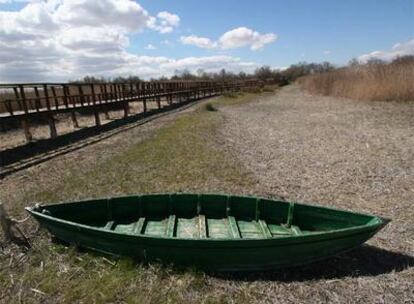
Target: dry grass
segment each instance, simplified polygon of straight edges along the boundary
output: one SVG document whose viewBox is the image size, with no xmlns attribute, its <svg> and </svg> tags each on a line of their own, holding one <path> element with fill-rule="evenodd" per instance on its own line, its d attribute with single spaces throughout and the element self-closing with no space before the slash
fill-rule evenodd
<svg viewBox="0 0 414 304">
<path fill-rule="evenodd" d="M 24 218 L 23 206 L 35 201 L 47 202 L 142 192 L 175 191 L 220 192 L 252 194 L 267 196 L 277 195 L 378 214 L 390 217 L 394 220 L 366 246 L 347 254 L 304 267 L 256 273 L 224 275 L 163 267 L 157 265 L 143 266 L 124 259 L 115 260 L 51 243 L 47 233 L 42 231 L 31 237 L 35 247 L 27 254 L 10 245 L 0 249 L 0 302 L 8 303 L 242 303 L 409 303 L 413 301 L 413 213 L 411 205 L 414 195 L 412 165 L 413 134 L 410 129 L 409 103 L 361 103 L 299 94 L 297 88 L 285 87 L 281 92 L 267 100 L 256 103 L 250 102 L 252 95 L 244 95 L 236 98 L 221 98 L 209 101 L 217 111 L 209 111 L 202 105 L 190 113 L 168 116 L 28 169 L 6 177 L 0 184 L 0 195 L 12 216 Z M 35 223 L 31 219 L 25 223 L 25 231 L 34 231 Z M 263 94 L 252 96 L 262 99 Z"/>
<path fill-rule="evenodd" d="M 257 178 L 258 192 L 274 194 L 296 201 L 317 203 L 322 205 L 379 215 L 393 219 L 388 225 L 368 242 L 369 246 L 365 246 L 331 260 L 326 260 L 318 265 L 301 270 L 289 285 L 274 282 L 269 285 L 269 294 L 275 295 L 276 289 L 282 285 L 284 289 L 278 292 L 286 298 L 280 302 L 305 303 L 414 303 L 414 291 L 412 287 L 414 280 L 414 186 L 414 137 L 413 128 L 414 102 L 361 102 L 348 99 L 305 94 L 296 86 L 286 86 L 277 95 L 258 103 L 248 103 L 242 106 L 229 107 L 222 110 L 226 115 L 225 125 L 219 130 L 223 137 L 223 144 L 229 147 L 228 151 Z M 292 293 L 292 300 L 288 296 L 289 288 Z M 288 276 L 293 274 L 288 271 L 284 271 Z"/>
<path fill-rule="evenodd" d="M 309 93 L 350 98 L 360 100 L 397 101 L 410 101 L 414 100 L 414 59 L 408 59 L 387 64 L 383 63 L 350 66 L 319 74 L 314 74 L 300 78 L 298 81 Z"/>
<path fill-rule="evenodd" d="M 193 112 L 163 123 L 160 129 L 155 121 L 151 125 L 130 130 L 113 138 L 67 155 L 9 177 L 0 182 L 1 197 L 11 215 L 20 218 L 26 216 L 23 207 L 36 201 L 47 202 L 133 193 L 172 191 L 197 191 L 204 192 L 223 191 L 240 193 L 252 183 L 248 174 L 213 144 L 217 127 L 222 119 L 220 107 L 250 100 L 251 95 L 241 95 L 236 98 L 219 98 L 209 102 L 217 111 L 209 111 L 202 105 Z M 51 243 L 45 230 L 30 236 L 34 247 L 26 253 L 13 246 L 2 244 L 0 252 L 0 303 L 7 303 L 75 303 L 97 303 L 112 302 L 143 303 L 173 303 L 194 302 L 217 303 L 229 298 L 225 289 L 213 292 L 207 275 L 191 270 L 180 270 L 153 265 L 143 266 L 128 260 L 115 260 Z M 31 220 L 25 223 L 25 231 L 35 231 L 36 223 Z M 241 291 L 235 298 L 243 299 L 245 293 Z"/>
</svg>

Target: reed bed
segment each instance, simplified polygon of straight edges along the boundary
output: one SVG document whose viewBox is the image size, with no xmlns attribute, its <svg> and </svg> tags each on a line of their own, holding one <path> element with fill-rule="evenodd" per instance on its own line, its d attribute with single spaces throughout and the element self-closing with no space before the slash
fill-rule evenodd
<svg viewBox="0 0 414 304">
<path fill-rule="evenodd" d="M 313 94 L 317 94 L 350 98 L 360 100 L 399 101 L 410 101 L 414 100 L 414 55 L 407 58 L 402 58 L 389 63 L 380 62 L 364 64 L 356 64 L 323 73 L 309 75 L 298 79 L 299 84 L 309 92 Z"/>
</svg>

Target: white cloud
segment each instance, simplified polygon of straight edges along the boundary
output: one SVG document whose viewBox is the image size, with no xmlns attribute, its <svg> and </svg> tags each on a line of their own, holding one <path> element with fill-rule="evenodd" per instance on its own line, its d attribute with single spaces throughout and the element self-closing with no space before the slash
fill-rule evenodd
<svg viewBox="0 0 414 304">
<path fill-rule="evenodd" d="M 117 52 L 129 45 L 129 41 L 127 37 L 116 30 L 108 28 L 101 28 L 86 26 L 81 27 L 70 28 L 63 31 L 59 35 L 58 39 L 61 45 L 72 50 L 85 52 L 85 51 L 105 53 L 108 52 Z"/>
<path fill-rule="evenodd" d="M 85 0 L 61 0 L 53 13 L 54 18 L 60 23 L 63 23 L 70 26 L 86 25 L 98 27 L 99 26 L 115 28 L 121 30 L 136 32 L 141 30 L 145 27 L 149 17 L 148 12 L 141 7 L 138 3 L 128 0 L 101 0 L 97 1 Z"/>
<path fill-rule="evenodd" d="M 191 35 L 189 36 L 181 36 L 180 39 L 181 42 L 186 45 L 192 45 L 196 46 L 200 48 L 212 49 L 217 47 L 217 43 L 212 41 L 208 38 L 195 36 L 196 35 Z"/>
<path fill-rule="evenodd" d="M 331 51 L 330 50 L 327 50 L 323 51 L 323 54 L 326 55 L 330 55 L 331 53 Z"/>
<path fill-rule="evenodd" d="M 414 55 L 414 39 L 408 41 L 400 43 L 395 44 L 390 51 L 374 51 L 370 53 L 359 56 L 358 59 L 359 61 L 364 63 L 370 60 L 371 59 L 378 59 L 388 61 L 390 61 L 397 57 L 401 56 L 410 55 Z"/>
<path fill-rule="evenodd" d="M 168 25 L 176 27 L 179 25 L 180 20 L 179 16 L 166 11 L 162 11 L 157 14 L 157 16 L 161 21 L 159 22 L 164 25 Z"/>
<path fill-rule="evenodd" d="M 0 0 L 0 4 L 4 4 L 16 2 L 30 2 L 34 0 Z"/>
<path fill-rule="evenodd" d="M 199 37 L 195 35 L 186 36 L 182 36 L 180 40 L 183 44 L 192 45 L 196 46 L 200 48 L 213 49 L 213 48 L 230 49 L 239 48 L 249 46 L 251 50 L 255 51 L 263 48 L 267 44 L 273 42 L 277 39 L 277 35 L 273 33 L 261 34 L 251 29 L 244 27 L 240 27 L 224 33 L 217 42 L 213 41 L 208 38 L 203 37 Z"/>
<path fill-rule="evenodd" d="M 243 61 L 238 57 L 220 55 L 216 56 L 173 58 L 158 56 L 142 56 L 128 52 L 129 34 L 138 33 L 147 28 L 163 33 L 168 32 L 179 26 L 180 19 L 177 15 L 164 11 L 152 16 L 136 2 L 129 0 L 38 0 L 27 4 L 20 11 L 10 12 L 0 11 L 0 82 L 66 81 L 70 79 L 77 79 L 86 75 L 91 75 L 109 77 L 135 75 L 145 78 L 173 75 L 176 70 L 188 70 L 194 73 L 200 68 L 208 72 L 216 72 L 224 68 L 230 71 L 238 72 L 242 70 L 250 72 L 259 66 L 255 63 Z M 221 44 L 202 37 L 182 37 L 183 41 L 199 46 L 222 48 Z M 267 35 L 253 34 L 254 38 L 247 45 L 254 49 L 260 48 L 267 41 L 262 37 Z M 162 45 L 171 45 L 170 40 L 162 40 Z M 155 46 L 149 44 L 145 47 L 152 50 Z"/>
<path fill-rule="evenodd" d="M 154 45 L 150 44 L 149 44 L 144 48 L 147 50 L 153 50 L 157 49 Z"/>
<path fill-rule="evenodd" d="M 4 12 L 0 11 L 0 32 L 1 38 L 17 40 L 23 39 L 23 40 L 35 38 L 40 35 L 46 36 L 49 32 L 53 32 L 60 26 L 53 20 L 53 16 L 49 12 L 46 3 L 32 3 L 28 4 L 21 10 L 17 12 Z"/>
<path fill-rule="evenodd" d="M 109 77 L 135 75 L 145 78 L 173 75 L 175 71 L 187 69 L 194 73 L 200 68 L 208 72 L 214 72 L 223 69 L 236 72 L 243 70 L 252 72 L 258 65 L 253 62 L 246 62 L 231 56 L 216 56 L 177 58 L 172 58 L 157 56 L 141 56 L 127 52 L 130 41 L 128 36 L 148 28 L 163 33 L 170 32 L 179 26 L 180 19 L 177 15 L 164 11 L 152 16 L 136 2 L 131 0 L 36 0 L 25 5 L 21 10 L 12 12 L 0 11 L 0 82 L 64 81 L 90 75 Z M 260 34 L 248 29 L 251 33 L 248 43 L 232 42 L 237 45 L 249 46 L 253 49 L 259 49 L 271 40 L 277 39 L 274 34 Z M 191 43 L 208 47 L 225 48 L 229 46 L 226 40 L 214 42 L 206 38 L 193 36 Z M 162 44 L 171 45 L 171 41 L 163 40 Z M 148 49 L 153 48 L 147 44 Z"/>
<path fill-rule="evenodd" d="M 223 49 L 230 49 L 248 46 L 253 50 L 258 50 L 263 48 L 267 44 L 273 42 L 277 39 L 277 35 L 273 33 L 261 34 L 248 28 L 244 27 L 240 27 L 229 31 L 225 33 L 220 37 L 219 42 Z"/>
<path fill-rule="evenodd" d="M 150 17 L 148 21 L 147 22 L 147 26 L 152 29 L 157 31 L 163 34 L 173 32 L 174 28 L 178 27 L 180 20 L 179 16 L 165 11 L 163 11 L 159 13 L 158 12 L 157 17 Z"/>
<path fill-rule="evenodd" d="M 21 10 L 12 12 L 0 11 L 0 82 L 39 81 L 64 81 L 81 77 L 85 75 L 112 76 L 142 73 L 142 77 L 156 76 L 174 73 L 167 67 L 161 71 L 161 65 L 175 60 L 159 57 L 148 57 L 131 54 L 126 51 L 129 44 L 128 36 L 148 28 L 164 33 L 170 31 L 179 25 L 179 17 L 173 13 L 161 12 L 155 18 L 133 0 L 37 0 L 25 5 Z M 151 27 L 151 22 L 157 27 Z"/>
</svg>

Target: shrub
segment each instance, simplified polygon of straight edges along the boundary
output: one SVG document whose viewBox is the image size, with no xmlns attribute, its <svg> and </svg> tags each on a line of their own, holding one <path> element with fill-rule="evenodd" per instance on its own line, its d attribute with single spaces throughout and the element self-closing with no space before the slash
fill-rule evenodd
<svg viewBox="0 0 414 304">
<path fill-rule="evenodd" d="M 212 106 L 214 105 L 210 103 L 208 103 L 204 105 L 204 108 L 205 110 L 213 112 L 218 111 L 216 107 Z"/>
</svg>

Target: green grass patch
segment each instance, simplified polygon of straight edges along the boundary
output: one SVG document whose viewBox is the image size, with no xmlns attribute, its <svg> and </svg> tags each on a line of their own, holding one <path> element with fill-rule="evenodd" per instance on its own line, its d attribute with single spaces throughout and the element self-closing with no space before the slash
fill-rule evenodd
<svg viewBox="0 0 414 304">
<path fill-rule="evenodd" d="M 206 111 L 210 111 L 213 112 L 217 111 L 217 108 L 213 107 L 215 106 L 210 103 L 206 103 L 204 106 L 204 108 Z"/>
<path fill-rule="evenodd" d="M 152 137 L 139 144 L 131 145 L 118 154 L 100 161 L 98 155 L 96 166 L 89 170 L 83 171 L 80 164 L 64 174 L 60 180 L 45 181 L 35 188 L 24 190 L 16 196 L 15 208 L 22 208 L 23 203 L 36 201 L 46 203 L 97 197 L 156 192 L 177 192 L 182 191 L 205 192 L 242 192 L 256 182 L 233 158 L 228 156 L 217 142 L 217 132 L 223 118 L 222 113 L 216 110 L 221 107 L 247 102 L 255 95 L 243 94 L 236 97 L 219 97 L 191 112 L 181 116 L 168 125 L 155 132 Z M 44 231 L 33 240 L 34 248 L 19 261 L 18 249 L 10 248 L 0 254 L 0 288 L 2 295 L 0 301 L 7 303 L 25 302 L 30 303 L 46 302 L 69 303 L 77 302 L 90 303 L 122 302 L 133 303 L 178 303 L 189 302 L 222 303 L 232 300 L 225 290 L 217 291 L 210 288 L 209 279 L 205 274 L 192 270 L 180 270 L 155 265 L 151 266 L 143 266 L 126 259 L 108 259 L 89 252 L 81 252 L 73 248 L 51 243 Z M 243 292 L 235 297 L 240 300 L 244 300 L 246 296 Z"/>
<path fill-rule="evenodd" d="M 51 202 L 84 197 L 97 197 L 124 194 L 155 192 L 174 192 L 191 190 L 216 191 L 224 191 L 234 185 L 242 186 L 250 181 L 244 171 L 221 150 L 214 145 L 217 125 L 222 117 L 213 111 L 197 111 L 180 117 L 167 127 L 161 129 L 154 134 L 152 138 L 142 143 L 130 147 L 121 153 L 95 166 L 92 170 L 85 172 L 75 172 L 54 186 L 40 191 L 28 192 L 25 201 Z M 210 107 L 216 109 L 216 104 L 227 104 L 217 99 L 214 105 L 210 103 Z"/>
</svg>

